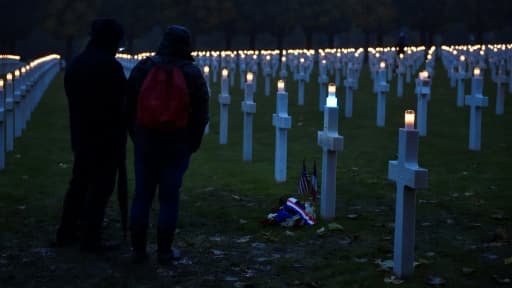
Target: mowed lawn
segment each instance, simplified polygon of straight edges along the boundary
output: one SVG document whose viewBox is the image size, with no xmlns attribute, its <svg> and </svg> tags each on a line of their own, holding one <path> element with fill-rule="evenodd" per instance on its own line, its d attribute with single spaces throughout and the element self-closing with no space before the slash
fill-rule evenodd
<svg viewBox="0 0 512 288">
<path fill-rule="evenodd" d="M 59 220 L 63 197 L 68 183 L 72 165 L 62 73 L 57 76 L 40 103 L 21 138 L 16 139 L 14 151 L 7 154 L 6 170 L 0 172 L 0 281 L 2 287 L 329 287 L 376 287 L 395 286 L 384 282 L 393 274 L 377 264 L 392 259 L 395 185 L 387 179 L 387 162 L 397 158 L 398 128 L 403 127 L 404 109 L 417 109 L 413 82 L 404 86 L 404 98 L 396 97 L 396 78 L 391 81 L 391 92 L 387 96 L 386 127 L 376 127 L 376 96 L 372 92 L 369 72 L 366 66 L 361 73 L 359 89 L 355 91 L 353 116 L 350 120 L 343 117 L 343 87 L 337 91 L 341 107 L 339 128 L 345 142 L 345 150 L 338 153 L 336 218 L 321 221 L 313 227 L 287 228 L 261 224 L 283 195 L 297 195 L 297 186 L 304 159 L 310 171 L 315 160 L 320 180 L 322 151 L 316 142 L 317 131 L 323 128 L 323 115 L 318 108 L 318 86 L 315 72 L 306 86 L 305 106 L 297 106 L 297 84 L 289 78 L 287 84 L 292 127 L 288 132 L 288 182 L 277 185 L 274 180 L 274 153 L 275 129 L 272 125 L 272 114 L 275 110 L 275 80 L 270 97 L 263 96 L 264 81 L 260 74 L 255 100 L 258 109 L 254 117 L 253 160 L 247 163 L 242 160 L 243 91 L 239 89 L 238 75 L 230 94 L 228 145 L 219 145 L 219 83 L 212 83 L 210 134 L 205 135 L 202 147 L 193 157 L 184 181 L 179 226 L 175 244 L 183 250 L 184 258 L 170 267 L 158 267 L 153 259 L 141 266 L 129 263 L 129 242 L 122 240 L 118 205 L 114 194 L 105 224 L 106 237 L 122 241 L 121 250 L 100 256 L 81 254 L 76 247 L 56 249 L 51 245 Z M 482 152 L 468 151 L 469 107 L 456 107 L 456 88 L 450 88 L 446 72 L 438 60 L 428 110 L 428 135 L 419 139 L 419 164 L 428 170 L 429 188 L 417 191 L 416 240 L 416 266 L 414 275 L 398 286 L 407 287 L 425 287 L 430 277 L 441 277 L 447 287 L 493 287 L 512 280 L 512 194 L 512 128 L 512 101 L 510 92 L 505 97 L 505 115 L 495 115 L 496 88 L 487 70 L 484 94 L 489 97 L 489 107 L 483 109 Z M 134 181 L 130 146 L 128 158 L 131 193 Z M 150 250 L 154 251 L 154 225 L 150 230 Z M 329 230 L 328 224 L 341 224 L 342 230 Z M 159 204 L 156 200 L 153 206 L 156 213 Z M 101 99 L 90 98 L 101 106 Z M 466 95 L 471 84 L 466 80 Z"/>
</svg>

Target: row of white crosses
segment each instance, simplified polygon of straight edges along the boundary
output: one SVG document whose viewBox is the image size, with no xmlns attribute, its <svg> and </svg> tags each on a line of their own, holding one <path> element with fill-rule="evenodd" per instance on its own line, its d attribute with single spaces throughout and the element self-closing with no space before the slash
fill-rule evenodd
<svg viewBox="0 0 512 288">
<path fill-rule="evenodd" d="M 0 79 L 0 170 L 5 169 L 5 153 L 13 151 L 14 147 L 14 140 L 22 135 L 22 133 L 31 117 L 31 114 L 39 102 L 44 92 L 60 68 L 60 56 L 52 54 L 35 60 L 29 63 L 24 65 L 20 68 L 6 74 L 5 79 Z"/>
<path fill-rule="evenodd" d="M 21 57 L 18 55 L 4 54 L 0 54 L 0 75 L 3 74 L 14 71 L 15 70 L 22 67 L 24 64 L 21 60 L 20 62 Z"/>
<path fill-rule="evenodd" d="M 468 148 L 474 151 L 479 151 L 481 148 L 481 131 L 482 109 L 488 106 L 488 97 L 483 96 L 483 69 L 490 68 L 491 78 L 497 85 L 496 106 L 496 115 L 500 115 L 504 113 L 504 105 L 507 82 L 509 87 L 510 92 L 512 92 L 512 70 L 506 67 L 512 65 L 512 45 L 493 45 L 483 46 L 477 45 L 475 46 L 456 46 L 454 47 L 442 46 L 442 57 L 443 63 L 448 72 L 459 71 L 459 81 L 463 81 L 463 77 L 472 78 L 470 95 L 464 95 L 464 90 L 463 85 L 458 87 L 457 100 L 457 106 L 465 105 L 470 107 L 469 141 Z M 457 70 L 453 67 L 460 67 Z M 507 70 L 510 72 L 507 77 Z"/>
<path fill-rule="evenodd" d="M 478 45 L 474 46 L 456 46 L 452 47 L 442 46 L 442 57 L 443 63 L 449 74 L 451 79 L 452 87 L 454 86 L 455 80 L 458 80 L 457 95 L 457 107 L 463 107 L 465 102 L 464 87 L 464 79 L 471 78 L 475 67 L 479 68 L 483 77 L 484 72 L 487 67 L 490 71 L 492 81 L 496 83 L 497 87 L 496 104 L 496 114 L 500 115 L 504 113 L 504 107 L 505 95 L 508 87 L 509 93 L 512 93 L 512 45 L 489 45 L 485 46 Z"/>
<path fill-rule="evenodd" d="M 403 74 L 406 73 L 406 81 L 410 81 L 410 74 L 415 71 L 421 66 L 424 57 L 425 47 L 413 48 L 406 48 L 406 54 L 400 54 L 397 58 L 396 53 L 396 49 L 392 48 L 380 48 L 376 49 L 370 48 L 368 56 L 369 62 L 369 66 L 373 81 L 373 91 L 377 96 L 377 102 L 376 125 L 379 127 L 385 127 L 386 111 L 386 94 L 389 92 L 390 88 L 388 81 L 392 80 L 394 67 L 394 63 L 397 62 L 397 72 L 398 76 L 397 91 L 398 97 L 403 97 Z"/>
</svg>

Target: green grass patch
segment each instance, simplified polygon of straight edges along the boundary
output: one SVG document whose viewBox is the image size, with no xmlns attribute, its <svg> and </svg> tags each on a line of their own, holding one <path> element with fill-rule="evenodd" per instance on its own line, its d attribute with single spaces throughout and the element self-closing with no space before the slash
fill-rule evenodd
<svg viewBox="0 0 512 288">
<path fill-rule="evenodd" d="M 201 149 L 194 155 L 184 180 L 179 228 L 175 243 L 184 251 L 186 261 L 167 269 L 157 267 L 154 260 L 137 267 L 129 263 L 129 243 L 124 242 L 121 251 L 101 257 L 80 254 L 76 248 L 56 249 L 49 247 L 59 221 L 63 197 L 68 184 L 72 163 L 69 141 L 67 106 L 60 73 L 48 89 L 21 138 L 16 139 L 14 151 L 7 154 L 6 170 L 0 172 L 0 281 L 7 286 L 146 287 L 174 286 L 192 287 L 383 287 L 389 272 L 378 271 L 377 259 L 392 259 L 395 185 L 387 180 L 387 161 L 396 159 L 398 128 L 402 127 L 404 109 L 417 109 L 413 83 L 404 85 L 404 98 L 396 97 L 396 78 L 391 83 L 391 91 L 387 96 L 386 127 L 376 127 L 376 96 L 371 91 L 370 73 L 365 66 L 361 74 L 359 90 L 355 91 L 353 119 L 343 119 L 343 97 L 340 97 L 340 134 L 344 136 L 345 149 L 337 154 L 337 218 L 321 221 L 316 227 L 288 228 L 263 226 L 261 222 L 284 194 L 296 194 L 303 158 L 310 168 L 315 160 L 320 178 L 322 152 L 316 141 L 316 134 L 323 126 L 323 114 L 318 109 L 318 86 L 315 73 L 306 85 L 305 106 L 297 106 L 297 84 L 288 79 L 289 109 L 293 122 L 288 134 L 288 181 L 280 184 L 274 182 L 274 154 L 275 130 L 271 123 L 275 107 L 275 81 L 270 97 L 263 96 L 264 80 L 260 76 L 255 99 L 258 108 L 254 118 L 253 162 L 242 162 L 242 139 L 243 115 L 240 108 L 243 95 L 237 84 L 230 89 L 232 100 L 229 110 L 229 128 L 228 145 L 219 145 L 218 112 L 219 83 L 212 84 L 210 133 L 205 136 Z M 438 62 L 428 109 L 428 136 L 420 138 L 418 163 L 429 171 L 429 188 L 417 191 L 416 260 L 420 262 L 412 278 L 405 281 L 404 287 L 426 287 L 425 278 L 430 275 L 444 277 L 448 287 L 490 287 L 498 284 L 494 276 L 512 278 L 510 266 L 503 261 L 512 255 L 511 191 L 512 181 L 509 165 L 512 158 L 512 101 L 506 100 L 505 115 L 495 116 L 496 85 L 486 78 L 484 94 L 489 97 L 489 107 L 483 109 L 482 152 L 468 151 L 469 107 L 456 108 L 456 89 L 450 88 L 446 73 Z M 114 197 L 107 213 L 106 235 L 117 240 L 121 234 L 118 208 Z M 316 230 L 332 222 L 340 223 L 345 229 L 318 235 Z M 129 180 L 132 194 L 134 179 L 130 144 L 129 151 Z M 154 226 L 150 232 L 150 248 L 154 249 Z M 156 220 L 158 202 L 155 200 L 152 221 Z M 347 219 L 345 214 L 359 214 L 357 219 Z M 473 268 L 474 272 L 464 274 L 462 267 Z M 344 89 L 340 89 L 337 95 L 344 95 Z"/>
</svg>

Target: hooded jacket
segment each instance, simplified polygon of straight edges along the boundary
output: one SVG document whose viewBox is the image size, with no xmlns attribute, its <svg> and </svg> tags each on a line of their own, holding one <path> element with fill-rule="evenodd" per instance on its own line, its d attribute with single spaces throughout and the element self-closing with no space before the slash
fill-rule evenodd
<svg viewBox="0 0 512 288">
<path fill-rule="evenodd" d="M 182 141 L 189 146 L 191 152 L 197 151 L 200 145 L 205 127 L 209 120 L 209 94 L 207 86 L 203 76 L 199 68 L 193 63 L 194 59 L 191 55 L 191 40 L 190 33 L 185 27 L 174 25 L 167 29 L 156 53 L 156 57 L 149 57 L 140 61 L 133 69 L 128 80 L 128 121 L 130 134 L 133 140 L 135 129 L 143 129 L 136 127 L 136 121 L 137 99 L 144 80 L 150 71 L 155 65 L 172 66 L 176 66 L 180 68 L 183 73 L 187 86 L 189 94 L 190 104 L 189 120 L 186 128 L 182 131 L 175 132 L 176 141 Z"/>
<path fill-rule="evenodd" d="M 126 79 L 121 64 L 114 58 L 122 37 L 122 27 L 113 19 L 99 19 L 94 21 L 91 27 L 90 39 L 84 51 L 75 57 L 67 67 L 64 79 L 65 92 L 68 99 L 72 150 L 76 153 L 83 152 L 93 156 L 100 157 L 115 154 L 111 152 L 118 151 L 125 133 L 126 121 L 125 110 L 125 97 Z"/>
</svg>

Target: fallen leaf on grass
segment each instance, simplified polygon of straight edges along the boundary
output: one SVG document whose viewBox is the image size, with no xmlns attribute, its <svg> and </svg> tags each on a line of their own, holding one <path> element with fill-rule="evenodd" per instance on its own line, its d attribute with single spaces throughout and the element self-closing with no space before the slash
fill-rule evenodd
<svg viewBox="0 0 512 288">
<path fill-rule="evenodd" d="M 194 263 L 188 258 L 186 257 L 183 258 L 175 262 L 177 264 L 186 265 L 190 265 Z"/>
<path fill-rule="evenodd" d="M 462 269 L 462 273 L 466 275 L 472 274 L 475 270 L 475 269 L 468 267 L 463 267 Z"/>
<path fill-rule="evenodd" d="M 210 251 L 214 257 L 215 258 L 220 258 L 224 257 L 224 252 L 220 250 L 213 249 L 211 250 Z"/>
<path fill-rule="evenodd" d="M 157 272 L 160 276 L 167 277 L 172 277 L 174 274 L 175 273 L 171 270 L 162 268 L 159 268 L 157 271 Z"/>
<path fill-rule="evenodd" d="M 434 286 L 438 286 L 443 285 L 447 282 L 442 278 L 437 276 L 427 276 L 427 277 L 425 281 L 428 285 Z"/>
<path fill-rule="evenodd" d="M 379 269 L 378 267 L 377 271 L 390 271 L 392 270 L 394 265 L 393 260 L 384 260 L 378 259 L 373 262 L 379 265 Z"/>
<path fill-rule="evenodd" d="M 503 220 L 508 219 L 510 218 L 506 216 L 502 213 L 496 213 L 492 215 L 491 214 L 491 218 L 495 220 Z"/>
<path fill-rule="evenodd" d="M 312 288 L 316 288 L 320 287 L 320 282 L 316 281 L 310 282 L 304 282 L 297 280 L 295 280 L 289 283 L 289 285 L 293 286 L 308 287 Z"/>
<path fill-rule="evenodd" d="M 426 252 L 425 255 L 426 256 L 430 258 L 435 256 L 437 254 L 434 252 Z"/>
<path fill-rule="evenodd" d="M 498 256 L 489 252 L 485 253 L 481 255 L 483 256 L 489 260 L 495 260 L 499 257 Z"/>
<path fill-rule="evenodd" d="M 225 276 L 224 280 L 227 281 L 238 281 L 239 279 L 240 278 L 233 276 L 228 276 L 230 275 L 226 276 Z"/>
<path fill-rule="evenodd" d="M 428 222 L 424 222 L 420 225 L 423 227 L 428 227 L 432 226 L 432 223 Z"/>
<path fill-rule="evenodd" d="M 58 163 L 58 166 L 61 168 L 66 168 L 69 166 L 67 164 L 63 163 Z"/>
<path fill-rule="evenodd" d="M 290 236 L 295 236 L 295 233 L 288 230 L 286 230 L 285 233 L 285 235 Z"/>
<path fill-rule="evenodd" d="M 244 219 L 240 219 L 239 222 L 240 224 L 244 224 L 248 223 L 248 221 Z"/>
<path fill-rule="evenodd" d="M 26 205 L 22 205 L 15 207 L 20 210 L 24 210 L 26 207 Z"/>
<path fill-rule="evenodd" d="M 256 271 L 251 269 L 249 269 L 247 268 L 242 275 L 245 277 L 249 278 L 250 277 L 254 277 L 256 275 Z"/>
<path fill-rule="evenodd" d="M 317 235 L 321 236 L 325 234 L 326 232 L 326 231 L 325 227 L 321 227 L 321 228 L 316 230 Z"/>
<path fill-rule="evenodd" d="M 504 264 L 507 265 L 512 264 L 512 257 L 511 257 L 504 259 Z"/>
<path fill-rule="evenodd" d="M 262 235 L 263 233 L 263 238 L 269 241 L 270 241 L 274 242 L 278 240 L 276 237 L 267 232 L 263 232 Z"/>
<path fill-rule="evenodd" d="M 243 243 L 248 242 L 251 238 L 251 236 L 247 235 L 248 236 L 243 236 L 238 239 L 235 240 L 235 242 L 239 243 Z"/>
<path fill-rule="evenodd" d="M 363 258 L 365 257 L 360 258 L 356 257 L 354 259 L 355 262 L 360 263 L 364 263 L 368 262 L 368 258 Z"/>
<path fill-rule="evenodd" d="M 354 220 L 352 219 L 356 219 L 360 216 L 358 214 L 352 213 L 350 214 L 348 214 L 347 213 L 346 218 L 350 219 Z"/>
<path fill-rule="evenodd" d="M 421 204 L 435 204 L 439 202 L 438 200 L 428 200 L 420 199 L 418 202 Z"/>
<path fill-rule="evenodd" d="M 233 199 L 237 200 L 241 200 L 241 197 L 237 195 L 231 195 Z"/>
<path fill-rule="evenodd" d="M 505 277 L 503 278 L 497 275 L 493 275 L 494 280 L 499 284 L 508 284 L 512 283 L 511 279 L 507 277 Z"/>
<path fill-rule="evenodd" d="M 220 241 L 223 239 L 219 236 L 213 236 L 208 238 L 210 239 L 208 240 L 213 241 Z"/>
<path fill-rule="evenodd" d="M 401 284 L 405 281 L 399 278 L 394 275 L 390 275 L 392 276 L 386 277 L 384 279 L 384 283 L 390 284 L 389 283 L 397 285 Z"/>
<path fill-rule="evenodd" d="M 344 229 L 345 228 L 341 225 L 337 223 L 329 223 L 328 225 L 328 229 L 331 231 L 343 231 Z"/>
</svg>

